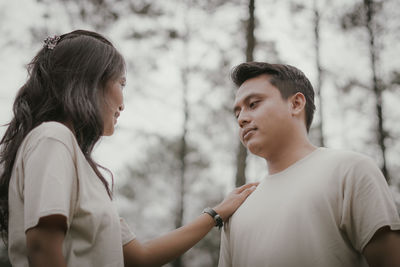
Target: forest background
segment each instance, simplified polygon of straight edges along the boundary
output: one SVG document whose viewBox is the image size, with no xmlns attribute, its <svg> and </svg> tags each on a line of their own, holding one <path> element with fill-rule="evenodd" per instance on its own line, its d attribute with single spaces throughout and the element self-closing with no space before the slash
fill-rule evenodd
<svg viewBox="0 0 400 267">
<path fill-rule="evenodd" d="M 376 160 L 386 177 L 398 206 L 400 201 L 400 112 L 398 105 L 400 98 L 400 2 L 393 0 L 339 0 L 335 1 L 321 0 L 168 0 L 0 0 L 0 125 L 8 123 L 12 116 L 12 104 L 16 93 L 27 78 L 26 66 L 40 48 L 47 36 L 64 33 L 77 29 L 95 30 L 110 38 L 127 61 L 127 85 L 125 89 L 125 110 L 119 120 L 116 132 L 112 137 L 104 137 L 95 150 L 95 160 L 111 169 L 115 178 L 115 203 L 141 241 L 156 237 L 193 219 L 207 206 L 212 206 L 221 200 L 234 186 L 253 181 L 261 181 L 267 174 L 266 162 L 249 154 L 239 143 L 237 125 L 232 110 L 235 88 L 229 78 L 232 67 L 245 61 L 263 61 L 293 65 L 301 69 L 310 79 L 316 91 L 317 113 L 309 136 L 314 144 L 334 148 L 354 150 L 368 155 Z M 202 241 L 182 257 L 167 265 L 175 267 L 217 266 L 220 232 L 215 229 Z M 0 252 L 0 266 L 9 266 L 5 249 Z M 6 127 L 1 126 L 0 135 L 4 133 Z"/>
</svg>

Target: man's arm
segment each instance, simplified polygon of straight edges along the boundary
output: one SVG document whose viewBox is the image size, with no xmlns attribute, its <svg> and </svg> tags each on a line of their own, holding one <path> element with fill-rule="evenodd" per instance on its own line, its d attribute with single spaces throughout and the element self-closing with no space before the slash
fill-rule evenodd
<svg viewBox="0 0 400 267">
<path fill-rule="evenodd" d="M 382 228 L 381 228 L 375 233 L 373 237 L 370 241 L 365 247 L 363 253 L 370 267 L 400 267 L 400 231 L 393 231 L 387 226 Z"/>
</svg>

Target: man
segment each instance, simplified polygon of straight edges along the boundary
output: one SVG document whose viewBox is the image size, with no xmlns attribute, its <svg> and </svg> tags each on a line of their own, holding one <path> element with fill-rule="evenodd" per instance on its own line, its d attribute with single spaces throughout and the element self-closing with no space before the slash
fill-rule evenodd
<svg viewBox="0 0 400 267">
<path fill-rule="evenodd" d="M 232 73 L 232 79 L 239 88 L 236 94 L 234 110 L 239 126 L 239 134 L 242 142 L 250 152 L 265 159 L 270 173 L 261 182 L 257 189 L 235 213 L 223 230 L 219 266 L 250 267 L 344 267 L 367 266 L 400 266 L 400 219 L 386 181 L 375 163 L 365 156 L 352 152 L 314 147 L 307 138 L 315 109 L 313 88 L 309 81 L 301 71 L 292 66 L 257 62 L 238 65 Z"/>
</svg>

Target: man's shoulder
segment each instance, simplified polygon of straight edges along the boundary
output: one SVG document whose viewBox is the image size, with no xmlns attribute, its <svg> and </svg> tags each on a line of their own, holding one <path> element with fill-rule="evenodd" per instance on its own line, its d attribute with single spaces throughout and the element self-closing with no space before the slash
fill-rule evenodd
<svg viewBox="0 0 400 267">
<path fill-rule="evenodd" d="M 333 159 L 331 160 L 336 160 L 340 162 L 352 162 L 352 163 L 360 161 L 371 161 L 372 159 L 368 156 L 359 152 L 354 151 L 345 149 L 343 149 L 327 148 L 323 147 L 324 148 L 320 148 L 321 152 L 321 155 L 323 155 L 323 157 L 327 157 Z"/>
<path fill-rule="evenodd" d="M 342 174 L 350 173 L 354 174 L 356 173 L 360 174 L 364 173 L 379 172 L 379 168 L 375 160 L 369 156 L 359 152 L 343 149 L 338 149 L 324 148 L 321 154 L 320 160 L 322 161 L 321 165 L 325 166 L 330 165 L 331 168 L 337 172 L 344 173 Z"/>
</svg>

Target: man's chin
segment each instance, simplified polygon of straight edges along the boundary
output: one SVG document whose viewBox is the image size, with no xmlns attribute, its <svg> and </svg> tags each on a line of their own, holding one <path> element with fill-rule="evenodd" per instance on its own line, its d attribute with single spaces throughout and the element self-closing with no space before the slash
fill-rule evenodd
<svg viewBox="0 0 400 267">
<path fill-rule="evenodd" d="M 249 141 L 250 142 L 247 142 L 246 146 L 247 150 L 251 152 L 253 154 L 257 156 L 260 156 L 261 148 L 257 143 Z"/>
</svg>

